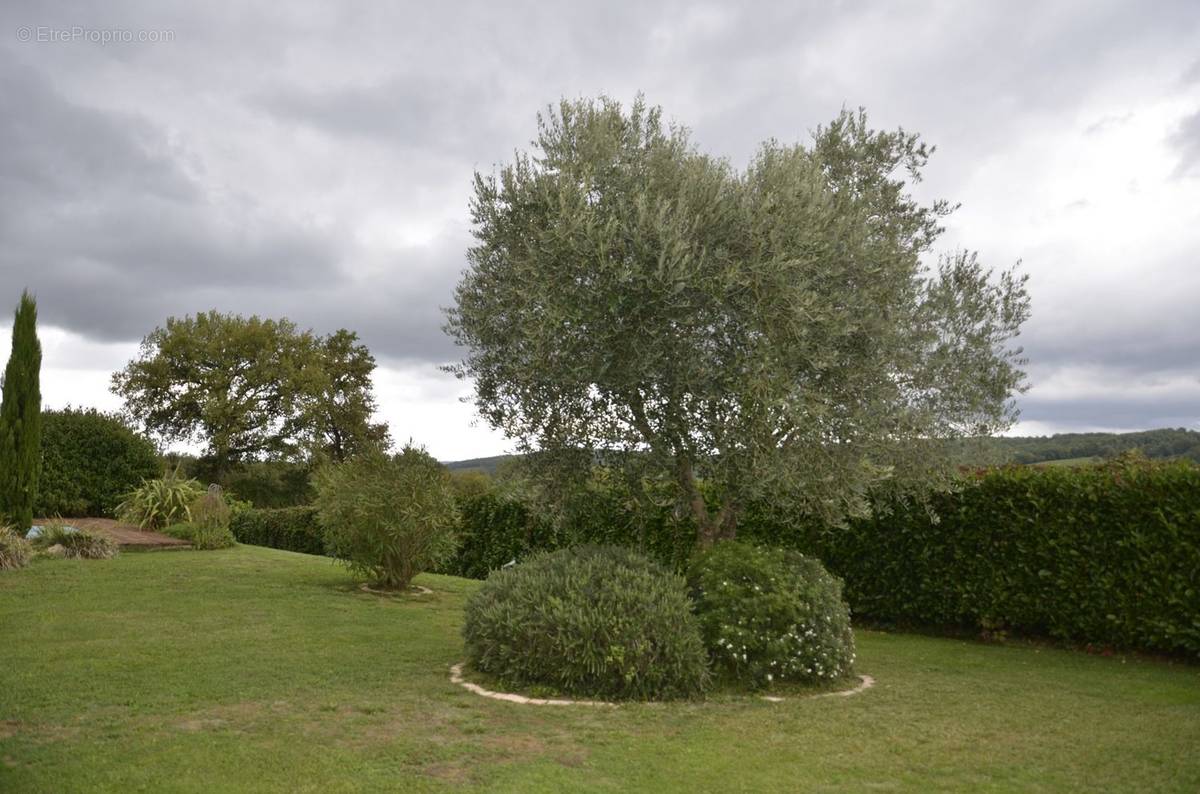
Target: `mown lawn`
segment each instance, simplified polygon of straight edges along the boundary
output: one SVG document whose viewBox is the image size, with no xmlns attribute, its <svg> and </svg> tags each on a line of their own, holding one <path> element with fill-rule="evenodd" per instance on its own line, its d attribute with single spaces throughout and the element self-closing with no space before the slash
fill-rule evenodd
<svg viewBox="0 0 1200 794">
<path fill-rule="evenodd" d="M 483 699 L 449 683 L 446 670 L 463 656 L 459 630 L 463 598 L 476 583 L 448 577 L 420 576 L 435 596 L 387 600 L 358 592 L 346 572 L 324 559 L 245 546 L 224 551 L 131 553 L 112 561 L 39 561 L 25 571 L 0 573 L 0 791 L 440 791 L 474 787 L 505 791 L 923 791 L 1200 791 L 1200 667 L 1042 649 L 995 646 L 915 636 L 859 632 L 860 670 L 879 679 L 875 689 L 853 697 L 769 703 L 750 698 L 608 708 L 529 707 Z"/>
</svg>

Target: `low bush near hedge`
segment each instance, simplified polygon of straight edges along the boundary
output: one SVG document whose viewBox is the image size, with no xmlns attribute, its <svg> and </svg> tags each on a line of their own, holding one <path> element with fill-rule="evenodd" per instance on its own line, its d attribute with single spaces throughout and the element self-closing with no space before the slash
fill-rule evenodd
<svg viewBox="0 0 1200 794">
<path fill-rule="evenodd" d="M 684 580 L 633 551 L 615 547 L 586 546 L 535 555 L 519 565 L 493 572 L 467 603 L 464 631 L 468 659 L 475 668 L 516 686 L 545 685 L 576 696 L 612 699 L 662 699 L 700 694 L 708 682 L 707 660 L 698 625 L 687 597 Z"/>
<path fill-rule="evenodd" d="M 842 582 L 830 575 L 818 561 L 791 550 L 761 548 L 738 542 L 723 542 L 697 556 L 689 569 L 688 584 L 710 658 L 717 674 L 745 685 L 760 686 L 789 681 L 812 683 L 837 680 L 851 674 L 855 656 L 849 610 L 842 598 Z"/>
<path fill-rule="evenodd" d="M 318 522 L 316 508 L 309 506 L 266 509 L 249 509 L 235 512 L 230 521 L 230 529 L 237 542 L 315 555 L 324 555 L 326 551 L 323 532 Z"/>
<path fill-rule="evenodd" d="M 179 539 L 188 541 L 194 550 L 213 550 L 227 548 L 235 545 L 236 540 L 228 526 L 208 525 L 191 522 L 185 522 L 172 525 L 161 530 L 166 534 Z"/>
</svg>

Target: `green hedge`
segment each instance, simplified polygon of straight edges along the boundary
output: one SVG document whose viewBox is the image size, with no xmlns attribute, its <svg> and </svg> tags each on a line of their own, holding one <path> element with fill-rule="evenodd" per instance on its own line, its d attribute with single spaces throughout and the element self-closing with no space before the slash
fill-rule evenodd
<svg viewBox="0 0 1200 794">
<path fill-rule="evenodd" d="M 139 486 L 144 479 L 160 476 L 162 468 L 153 444 L 123 423 L 118 417 L 92 410 L 43 411 L 41 444 L 43 465 L 34 509 L 37 516 L 46 517 L 58 515 L 66 517 L 109 516 L 127 493 Z"/>
<path fill-rule="evenodd" d="M 898 505 L 841 529 L 822 529 L 801 516 L 778 516 L 765 505 L 749 505 L 739 525 L 739 539 L 796 549 L 821 559 L 830 571 L 845 581 L 845 596 L 855 614 L 875 621 L 1023 633 L 1074 642 L 1200 656 L 1200 468 L 1190 463 L 1126 459 L 1095 467 L 1007 467 L 972 475 L 961 490 L 931 499 L 936 521 L 922 505 Z M 561 517 L 556 529 L 518 500 L 486 494 L 463 500 L 463 545 L 454 573 L 480 578 L 509 560 L 578 543 L 606 543 L 633 547 L 678 570 L 692 552 L 693 527 L 664 507 L 648 515 L 633 515 L 620 495 L 601 491 L 584 495 Z"/>
<path fill-rule="evenodd" d="M 1012 467 L 988 472 L 959 492 L 934 498 L 935 521 L 919 506 L 900 506 L 891 514 L 853 523 L 848 529 L 811 534 L 806 543 L 846 585 L 846 596 L 854 612 L 877 620 L 1016 631 L 1076 642 L 1200 656 L 1200 468 L 1185 462 L 1120 461 L 1103 466 L 1078 468 Z"/>
<path fill-rule="evenodd" d="M 520 560 L 537 551 L 550 551 L 584 544 L 625 546 L 634 549 L 677 571 L 683 571 L 691 554 L 695 532 L 691 522 L 676 520 L 669 508 L 636 513 L 628 509 L 628 499 L 622 494 L 606 489 L 594 489 L 578 495 L 569 503 L 557 521 L 535 512 L 535 508 L 518 498 L 493 491 L 460 496 L 459 550 L 455 561 L 442 572 L 482 580 L 492 571 L 513 560 Z"/>
<path fill-rule="evenodd" d="M 230 523 L 230 528 L 237 542 L 323 556 L 326 551 L 323 533 L 318 523 L 316 509 L 310 506 L 270 509 L 248 509 L 235 512 Z"/>
<path fill-rule="evenodd" d="M 459 548 L 456 557 L 444 572 L 482 580 L 492 571 L 515 559 L 521 559 L 536 551 L 555 550 L 561 545 L 550 521 L 537 517 L 522 501 L 492 493 L 485 493 L 460 498 Z"/>
<path fill-rule="evenodd" d="M 313 495 L 311 484 L 312 465 L 282 461 L 253 461 L 240 464 L 231 471 L 225 473 L 221 479 L 221 485 L 239 499 L 251 502 L 257 508 L 276 508 L 300 506 L 311 503 Z M 197 464 L 196 468 L 203 469 L 203 465 Z"/>
</svg>

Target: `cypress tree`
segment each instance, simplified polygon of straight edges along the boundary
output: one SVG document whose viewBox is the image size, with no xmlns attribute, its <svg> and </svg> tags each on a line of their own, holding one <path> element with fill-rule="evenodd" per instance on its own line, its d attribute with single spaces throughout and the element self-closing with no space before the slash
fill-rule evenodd
<svg viewBox="0 0 1200 794">
<path fill-rule="evenodd" d="M 25 290 L 17 307 L 12 333 L 12 351 L 2 379 L 0 405 L 0 518 L 24 535 L 32 524 L 32 510 L 36 497 L 41 461 L 40 441 L 41 429 L 40 383 L 41 349 L 36 330 L 36 301 Z"/>
</svg>

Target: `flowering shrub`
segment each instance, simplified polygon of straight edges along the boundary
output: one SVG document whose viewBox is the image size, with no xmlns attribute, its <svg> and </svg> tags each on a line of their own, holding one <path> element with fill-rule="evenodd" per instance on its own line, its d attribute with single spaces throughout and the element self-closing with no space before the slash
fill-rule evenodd
<svg viewBox="0 0 1200 794">
<path fill-rule="evenodd" d="M 849 610 L 842 598 L 842 584 L 816 560 L 787 549 L 766 549 L 732 541 L 719 543 L 696 557 L 689 570 L 689 585 L 713 668 L 720 676 L 756 687 L 787 681 L 814 683 L 839 679 L 851 673 L 855 655 Z"/>
</svg>

